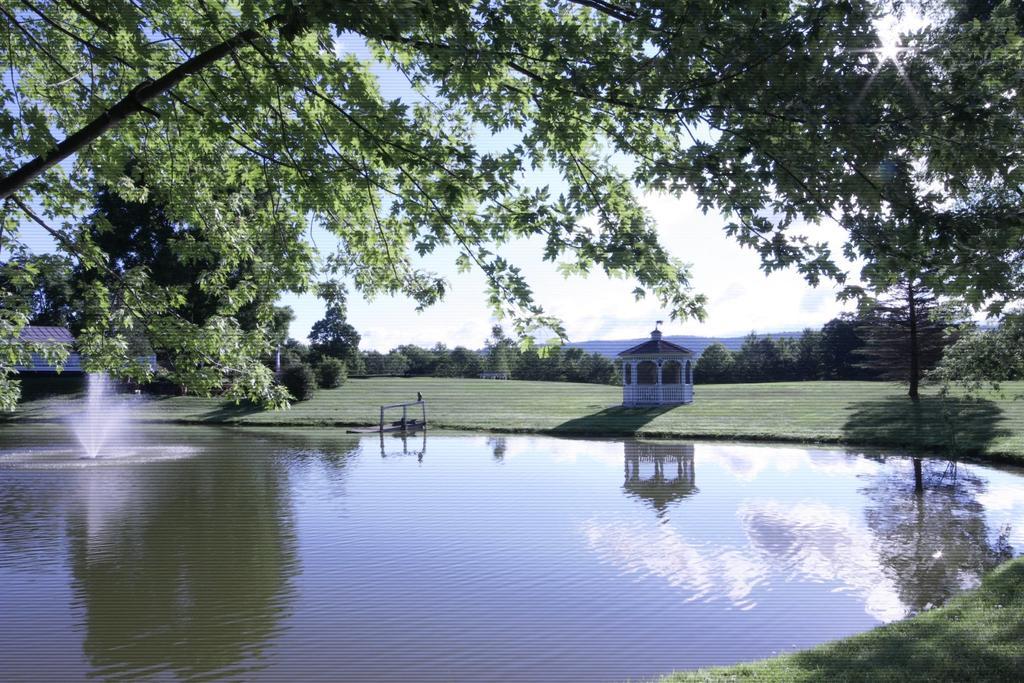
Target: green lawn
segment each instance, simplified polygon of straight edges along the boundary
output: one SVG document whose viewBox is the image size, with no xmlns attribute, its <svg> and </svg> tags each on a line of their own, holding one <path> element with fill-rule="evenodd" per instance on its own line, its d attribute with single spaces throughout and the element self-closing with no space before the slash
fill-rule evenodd
<svg viewBox="0 0 1024 683">
<path fill-rule="evenodd" d="M 978 399 L 940 398 L 930 392 L 915 407 L 896 384 L 851 382 L 819 382 L 697 386 L 695 403 L 670 409 L 625 409 L 618 407 L 620 388 L 606 386 L 560 383 L 419 378 L 355 379 L 336 390 L 320 390 L 312 400 L 294 405 L 290 410 L 269 412 L 210 399 L 187 397 L 160 397 L 144 402 L 138 411 L 141 419 L 162 421 L 221 422 L 262 425 L 376 425 L 379 404 L 413 400 L 419 390 L 428 401 L 428 420 L 434 428 L 597 435 L 777 440 L 918 448 L 936 455 L 978 456 L 1024 462 L 1024 401 L 1012 397 L 1024 392 L 1024 383 L 1006 385 L 1002 396 L 991 392 Z M 75 406 L 66 399 L 44 399 L 24 403 L 8 420 L 49 419 Z"/>
<path fill-rule="evenodd" d="M 740 680 L 784 681 L 1020 681 L 1024 668 L 1024 558 L 1004 563 L 986 577 L 979 588 L 952 600 L 947 606 L 848 638 L 804 651 L 748 664 L 672 674 L 663 679 L 663 683 Z"/>
</svg>

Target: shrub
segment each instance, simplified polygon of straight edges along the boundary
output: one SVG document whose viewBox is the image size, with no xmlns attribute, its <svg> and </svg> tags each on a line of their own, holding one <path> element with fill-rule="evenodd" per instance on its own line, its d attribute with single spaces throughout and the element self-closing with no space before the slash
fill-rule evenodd
<svg viewBox="0 0 1024 683">
<path fill-rule="evenodd" d="M 316 368 L 317 380 L 320 388 L 329 389 L 336 388 L 342 385 L 347 378 L 347 368 L 344 362 L 336 358 L 328 357 L 320 361 Z"/>
<path fill-rule="evenodd" d="M 316 377 L 311 367 L 308 364 L 302 363 L 289 366 L 282 373 L 281 382 L 296 401 L 302 401 L 310 399 L 313 396 L 317 383 Z"/>
</svg>

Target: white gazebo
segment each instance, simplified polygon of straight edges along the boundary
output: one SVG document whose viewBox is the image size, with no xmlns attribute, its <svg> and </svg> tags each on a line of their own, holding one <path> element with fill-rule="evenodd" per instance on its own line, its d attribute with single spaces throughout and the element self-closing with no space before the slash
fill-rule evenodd
<svg viewBox="0 0 1024 683">
<path fill-rule="evenodd" d="M 662 322 L 658 320 L 655 330 L 651 332 L 651 339 L 619 353 L 618 357 L 622 362 L 623 406 L 643 406 L 685 404 L 693 402 L 693 354 L 690 350 L 662 339 L 662 333 L 658 328 Z"/>
</svg>

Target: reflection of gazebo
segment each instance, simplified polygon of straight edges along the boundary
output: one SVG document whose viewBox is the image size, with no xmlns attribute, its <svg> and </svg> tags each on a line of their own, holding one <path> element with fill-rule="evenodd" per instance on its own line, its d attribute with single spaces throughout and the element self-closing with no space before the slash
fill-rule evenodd
<svg viewBox="0 0 1024 683">
<path fill-rule="evenodd" d="M 660 514 L 673 502 L 699 492 L 695 483 L 694 458 L 694 446 L 690 444 L 659 444 L 640 442 L 625 442 L 624 447 L 625 459 L 625 480 L 623 487 L 629 494 L 648 501 Z"/>
<path fill-rule="evenodd" d="M 617 354 L 622 361 L 623 393 L 623 406 L 683 404 L 693 402 L 692 351 L 662 339 L 662 333 L 657 327 L 651 334 L 651 339 Z"/>
</svg>

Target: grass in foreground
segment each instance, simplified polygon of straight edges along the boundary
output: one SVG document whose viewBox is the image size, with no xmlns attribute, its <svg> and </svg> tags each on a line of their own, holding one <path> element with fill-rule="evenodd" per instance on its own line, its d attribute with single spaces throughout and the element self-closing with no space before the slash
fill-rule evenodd
<svg viewBox="0 0 1024 683">
<path fill-rule="evenodd" d="M 379 404 L 414 400 L 417 390 L 428 400 L 428 421 L 432 427 L 503 432 L 536 432 L 596 436 L 624 436 L 772 440 L 869 445 L 920 449 L 934 455 L 978 456 L 1024 463 L 1024 403 L 1011 397 L 1024 392 L 1024 382 L 1005 386 L 1003 396 L 991 392 L 977 399 L 941 398 L 930 392 L 916 406 L 906 398 L 902 386 L 883 383 L 851 382 L 812 382 L 697 386 L 694 404 L 666 409 L 626 409 L 619 407 L 621 388 L 608 386 L 560 383 L 424 378 L 353 379 L 337 390 L 320 390 L 312 400 L 296 404 L 290 410 L 270 412 L 247 406 L 191 397 L 157 397 L 144 402 L 137 411 L 141 420 L 301 426 L 377 424 Z M 46 420 L 77 408 L 74 401 L 56 398 L 26 402 L 7 420 Z"/>
<path fill-rule="evenodd" d="M 988 575 L 978 589 L 954 599 L 944 607 L 845 639 L 800 652 L 748 664 L 673 674 L 662 679 L 662 683 L 683 683 L 693 681 L 755 680 L 788 681 L 1001 681 L 1020 680 L 1024 667 L 1024 562 L 1023 558 L 1006 563 Z"/>
</svg>

